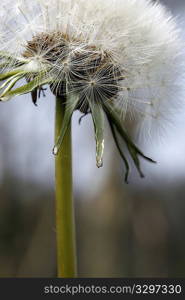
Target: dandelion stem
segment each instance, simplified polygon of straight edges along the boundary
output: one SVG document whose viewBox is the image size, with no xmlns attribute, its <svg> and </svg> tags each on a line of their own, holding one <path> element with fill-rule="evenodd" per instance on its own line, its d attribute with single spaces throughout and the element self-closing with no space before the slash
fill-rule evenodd
<svg viewBox="0 0 185 300">
<path fill-rule="evenodd" d="M 58 278 L 72 278 L 76 277 L 76 262 L 75 239 L 75 230 L 74 215 L 72 185 L 72 162 L 71 139 L 71 126 L 67 129 L 63 142 L 62 147 L 60 147 L 58 154 L 55 159 L 56 181 L 56 228 L 57 250 L 57 258 Z M 57 141 L 61 128 L 64 117 L 65 109 L 65 105 L 66 99 L 62 99 L 61 97 L 56 97 L 56 112 L 55 135 L 55 140 Z"/>
</svg>

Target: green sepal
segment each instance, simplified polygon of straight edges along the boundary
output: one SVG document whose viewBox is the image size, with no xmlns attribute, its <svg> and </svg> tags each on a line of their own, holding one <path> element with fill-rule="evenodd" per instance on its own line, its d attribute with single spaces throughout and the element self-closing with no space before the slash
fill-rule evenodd
<svg viewBox="0 0 185 300">
<path fill-rule="evenodd" d="M 123 161 L 125 165 L 126 170 L 125 173 L 125 181 L 128 185 L 128 178 L 130 170 L 130 167 L 125 155 L 124 154 L 120 145 L 119 140 L 117 136 L 117 132 L 116 131 L 115 126 L 111 121 L 111 120 L 108 115 L 107 116 L 111 130 L 114 140 L 121 157 L 122 157 Z"/>
<path fill-rule="evenodd" d="M 107 101 L 105 102 L 104 103 L 104 108 L 108 116 L 115 126 L 117 130 L 125 142 L 128 150 L 139 173 L 141 177 L 145 177 L 144 176 L 141 170 L 139 156 L 143 157 L 146 160 L 153 163 L 157 163 L 155 161 L 148 157 L 144 155 L 140 149 L 133 143 L 131 139 L 128 135 L 124 129 L 123 125 L 120 121 L 119 113 L 117 112 L 115 108 L 113 108 L 111 104 Z"/>
<path fill-rule="evenodd" d="M 97 167 L 99 168 L 103 166 L 103 162 L 104 146 L 104 112 L 102 106 L 99 102 L 94 100 L 95 101 L 88 100 L 91 112 L 94 125 L 95 132 L 96 148 L 96 157 Z"/>
<path fill-rule="evenodd" d="M 21 75 L 21 73 L 19 73 L 10 77 L 5 81 L 3 83 L 0 87 L 0 91 L 1 90 L 7 86 L 10 82 L 16 78 L 17 78 L 21 77 L 25 75 L 24 71 Z"/>
<path fill-rule="evenodd" d="M 0 99 L 4 99 L 2 98 L 14 87 L 17 82 L 25 76 L 24 72 L 23 74 L 19 75 L 13 76 L 6 81 L 1 87 L 0 85 L 0 89 L 6 88 L 2 91 L 4 92 L 0 95 Z M 8 100 L 6 98 L 6 97 L 4 98 L 7 100 L 1 100 L 4 101 Z"/>
<path fill-rule="evenodd" d="M 66 101 L 67 102 L 63 103 L 61 98 L 61 105 L 65 105 L 65 109 L 64 118 L 62 124 L 61 130 L 55 145 L 53 149 L 53 154 L 56 155 L 57 155 L 59 151 L 63 141 L 65 135 L 71 120 L 72 115 L 77 106 L 79 99 L 77 95 L 76 94 L 72 94 L 68 93 L 66 97 Z"/>
<path fill-rule="evenodd" d="M 0 81 L 6 80 L 7 79 L 13 76 L 18 75 L 21 73 L 24 73 L 22 72 L 26 73 L 26 72 L 20 69 L 14 69 L 10 71 L 9 72 L 0 74 Z"/>
<path fill-rule="evenodd" d="M 2 96 L 4 97 L 0 97 L 1 102 L 2 101 L 6 101 L 10 99 L 15 96 L 17 96 L 28 93 L 32 92 L 35 88 L 39 87 L 45 84 L 49 84 L 52 80 L 51 76 L 50 78 L 46 77 L 46 74 L 43 75 L 43 73 L 33 79 L 33 80 L 26 84 L 20 87 L 13 90 L 9 91 Z"/>
</svg>

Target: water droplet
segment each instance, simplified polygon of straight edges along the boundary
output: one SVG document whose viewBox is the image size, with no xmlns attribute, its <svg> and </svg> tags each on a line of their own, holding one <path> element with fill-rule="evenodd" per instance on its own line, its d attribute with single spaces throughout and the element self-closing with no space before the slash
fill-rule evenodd
<svg viewBox="0 0 185 300">
<path fill-rule="evenodd" d="M 58 153 L 58 147 L 56 145 L 53 149 L 53 154 L 56 156 Z"/>
<path fill-rule="evenodd" d="M 103 160 L 101 159 L 97 159 L 97 167 L 99 168 L 103 167 Z"/>
</svg>

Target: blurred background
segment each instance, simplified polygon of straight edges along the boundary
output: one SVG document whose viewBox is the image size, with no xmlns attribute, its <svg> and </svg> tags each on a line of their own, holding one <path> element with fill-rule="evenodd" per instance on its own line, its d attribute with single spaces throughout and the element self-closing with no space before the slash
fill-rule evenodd
<svg viewBox="0 0 185 300">
<path fill-rule="evenodd" d="M 83 119 L 81 126 L 77 125 L 80 113 L 76 112 L 73 119 L 73 146 L 74 194 L 77 234 L 79 277 L 185 277 L 185 141 L 185 118 L 178 119 L 175 127 L 161 143 L 155 142 L 139 146 L 150 156 L 157 160 L 157 165 L 141 162 L 146 178 L 141 180 L 133 168 L 129 186 L 124 183 L 124 167 L 111 138 L 109 130 L 106 131 L 106 151 L 103 169 L 96 169 L 95 154 L 94 132 L 91 119 L 87 117 Z M 55 228 L 54 164 L 54 158 L 51 152 L 54 142 L 54 124 L 55 102 L 53 96 L 48 93 L 46 98 L 40 99 L 38 108 L 34 106 L 29 95 L 17 98 L 5 104 L 0 103 L 0 273 L 0 277 L 56 277 Z M 163 1 L 176 16 L 181 28 L 185 29 L 185 0 L 166 0 Z"/>
</svg>

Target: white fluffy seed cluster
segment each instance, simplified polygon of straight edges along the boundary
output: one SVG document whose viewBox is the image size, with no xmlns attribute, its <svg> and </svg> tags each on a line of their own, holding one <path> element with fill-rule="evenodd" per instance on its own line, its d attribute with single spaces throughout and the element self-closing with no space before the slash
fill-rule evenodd
<svg viewBox="0 0 185 300">
<path fill-rule="evenodd" d="M 139 120 L 144 132 L 150 132 L 154 129 L 163 127 L 174 113 L 174 109 L 178 109 L 182 98 L 183 88 L 182 82 L 183 78 L 183 44 L 180 38 L 180 34 L 175 22 L 171 15 L 161 4 L 146 0 L 40 0 L 17 0 L 13 1 L 3 0 L 1 4 L 0 20 L 0 51 L 8 52 L 19 58 L 27 59 L 26 69 L 35 72 L 51 66 L 49 73 L 55 74 L 57 87 L 60 79 L 73 82 L 72 76 L 76 76 L 77 69 L 81 68 L 80 75 L 80 81 L 83 91 L 79 89 L 82 94 L 90 93 L 94 97 L 105 97 L 105 102 L 110 95 L 113 99 L 112 105 L 119 109 L 124 123 L 124 119 Z M 25 52 L 28 47 L 28 42 L 32 41 L 34 37 L 42 36 L 44 34 L 55 35 L 56 37 L 49 47 L 45 39 L 41 39 L 39 48 L 25 57 Z M 101 60 L 101 66 L 100 71 L 95 70 L 92 77 L 92 71 L 87 72 L 88 65 L 87 60 L 88 55 L 95 56 L 92 68 Z M 115 73 L 115 78 L 106 85 L 105 80 L 108 76 L 103 67 L 105 56 L 109 57 L 107 69 L 111 68 L 111 78 Z M 68 48 L 67 57 L 65 50 L 60 52 L 61 46 L 61 34 L 65 40 L 64 48 Z M 102 96 L 106 89 L 113 91 L 112 95 L 106 94 Z M 8 64 L 5 69 L 12 69 L 13 62 Z M 69 60 L 69 53 L 76 59 Z M 76 82 L 74 87 L 78 90 Z M 82 81 L 86 82 L 83 87 Z M 113 90 L 116 85 L 116 92 Z"/>
</svg>

